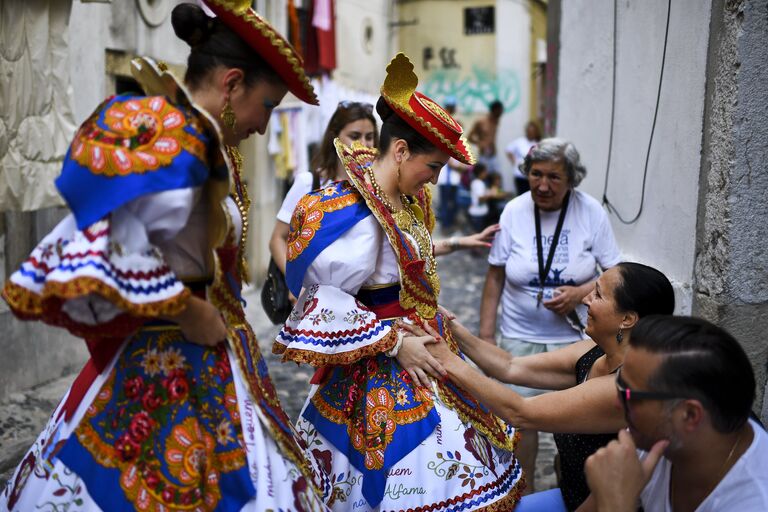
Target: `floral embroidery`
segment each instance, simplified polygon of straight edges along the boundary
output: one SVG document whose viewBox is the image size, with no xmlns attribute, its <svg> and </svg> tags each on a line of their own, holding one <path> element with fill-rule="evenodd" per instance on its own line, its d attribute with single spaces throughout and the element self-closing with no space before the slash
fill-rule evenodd
<svg viewBox="0 0 768 512">
<path fill-rule="evenodd" d="M 309 245 L 321 225 L 325 213 L 336 211 L 359 202 L 359 197 L 349 184 L 344 184 L 339 190 L 336 185 L 328 187 L 319 193 L 311 193 L 304 196 L 297 204 L 290 222 L 290 229 L 287 244 L 287 261 L 295 261 Z M 332 197 L 336 194 L 340 194 L 336 197 Z"/>
<path fill-rule="evenodd" d="M 172 509 L 199 510 L 213 510 L 222 499 L 219 483 L 223 474 L 240 471 L 247 477 L 246 457 L 242 447 L 241 430 L 235 391 L 226 350 L 223 346 L 208 349 L 185 342 L 180 330 L 140 331 L 127 345 L 121 363 L 115 367 L 75 432 L 78 441 L 100 465 L 120 469 L 120 486 L 124 492 L 124 498 L 138 510 L 155 511 Z M 160 428 L 170 424 L 170 429 Z"/>
<path fill-rule="evenodd" d="M 335 316 L 331 310 L 327 308 L 323 308 L 319 313 L 311 315 L 307 315 L 307 318 L 316 326 L 320 324 L 321 322 L 328 323 L 335 320 Z"/>
<path fill-rule="evenodd" d="M 352 325 L 361 324 L 361 325 L 367 322 L 371 313 L 359 310 L 353 310 L 348 312 L 344 318 L 344 321 Z"/>
<path fill-rule="evenodd" d="M 287 251 L 286 256 L 288 261 L 293 261 L 304 251 L 314 237 L 316 232 L 320 227 L 324 212 L 320 209 L 314 208 L 320 201 L 320 197 L 313 195 L 305 195 L 298 203 L 291 218 L 289 235 L 287 241 Z"/>
<path fill-rule="evenodd" d="M 160 167 L 167 166 L 184 149 L 203 161 L 207 161 L 204 143 L 183 129 L 188 125 L 187 117 L 162 97 L 156 97 L 134 98 L 124 101 L 114 101 L 104 114 L 103 122 L 106 128 L 100 124 L 96 114 L 83 124 L 72 144 L 71 157 L 94 173 L 109 176 L 125 175 L 156 170 Z"/>
</svg>

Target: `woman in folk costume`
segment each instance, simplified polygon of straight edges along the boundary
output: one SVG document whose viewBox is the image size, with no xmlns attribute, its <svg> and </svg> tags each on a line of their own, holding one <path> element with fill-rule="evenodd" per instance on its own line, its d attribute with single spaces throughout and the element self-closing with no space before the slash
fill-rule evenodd
<svg viewBox="0 0 768 512">
<path fill-rule="evenodd" d="M 198 5 L 181 4 L 174 8 L 172 20 L 176 34 L 192 46 L 184 87 L 148 60 L 136 60 L 133 70 L 148 96 L 122 95 L 107 99 L 78 130 L 56 184 L 72 211 L 39 245 L 6 284 L 2 294 L 17 316 L 67 328 L 86 340 L 91 357 L 0 496 L 1 510 L 135 510 L 158 511 L 268 510 L 315 511 L 327 509 L 320 496 L 331 491 L 307 459 L 280 405 L 239 299 L 248 199 L 239 177 L 239 156 L 234 146 L 254 132 L 264 133 L 272 110 L 289 90 L 305 102 L 317 103 L 300 58 L 279 34 L 249 7 L 250 1 L 204 0 L 217 17 L 210 19 Z"/>
<path fill-rule="evenodd" d="M 415 91 L 418 81 L 408 57 L 399 53 L 389 65 L 377 108 L 382 120 L 380 152 L 357 145 L 347 147 L 337 141 L 337 150 L 350 178 L 303 197 L 293 215 L 287 255 L 287 285 L 300 299 L 272 348 L 286 360 L 308 363 L 319 368 L 312 380 L 315 385 L 296 426 L 317 459 L 331 477 L 334 490 L 331 505 L 334 510 L 418 511 L 453 510 L 511 510 L 519 498 L 522 474 L 513 452 L 517 434 L 463 390 L 449 382 L 431 379 L 442 371 L 423 346 L 434 338 L 408 336 L 398 322 L 427 323 L 457 351 L 437 304 L 439 285 L 429 228 L 415 197 L 429 181 L 433 183 L 450 156 L 471 164 L 460 126 L 435 102 Z"/>
</svg>

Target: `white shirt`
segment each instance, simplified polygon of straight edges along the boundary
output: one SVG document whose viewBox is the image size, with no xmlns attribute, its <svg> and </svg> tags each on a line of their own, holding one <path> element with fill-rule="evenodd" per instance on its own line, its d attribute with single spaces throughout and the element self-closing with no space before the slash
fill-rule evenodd
<svg viewBox="0 0 768 512">
<path fill-rule="evenodd" d="M 768 435 L 755 421 L 749 420 L 749 424 L 754 432 L 754 437 L 750 446 L 728 472 L 711 493 L 697 507 L 696 512 L 714 512 L 734 510 L 740 512 L 763 512 L 768 510 Z M 669 497 L 670 478 L 672 465 L 666 458 L 662 458 L 656 467 L 650 480 L 640 495 L 645 512 L 672 512 Z M 646 452 L 638 451 L 643 457 Z"/>
<path fill-rule="evenodd" d="M 526 137 L 519 137 L 507 145 L 506 152 L 513 155 L 515 159 L 514 171 L 515 177 L 525 177 L 525 175 L 520 171 L 518 166 L 523 163 L 525 157 L 528 153 L 531 147 L 537 143 L 537 141 L 527 139 Z"/>
<path fill-rule="evenodd" d="M 468 210 L 469 215 L 477 217 L 487 215 L 489 210 L 487 202 L 481 202 L 480 198 L 488 193 L 488 189 L 486 183 L 482 180 L 476 177 L 471 183 L 470 189 L 471 199 L 471 204 Z"/>
<path fill-rule="evenodd" d="M 536 343 L 565 343 L 579 340 L 581 336 L 563 317 L 542 306 L 537 307 L 538 281 L 538 263 L 535 231 L 534 204 L 529 191 L 507 203 L 500 218 L 501 229 L 494 240 L 488 260 L 491 265 L 505 267 L 505 280 L 501 301 L 502 310 L 500 328 L 502 335 L 507 338 L 517 338 Z M 543 300 L 552 299 L 556 287 L 580 285 L 597 277 L 597 265 L 604 269 L 614 266 L 622 260 L 607 215 L 597 200 L 578 190 L 573 190 L 552 264 L 543 289 Z M 541 211 L 542 250 L 545 264 L 560 211 Z M 585 322 L 586 307 L 580 304 L 576 310 Z"/>
<path fill-rule="evenodd" d="M 437 186 L 445 185 L 458 186 L 461 182 L 461 172 L 450 167 L 447 163 L 442 169 L 437 181 Z"/>
</svg>

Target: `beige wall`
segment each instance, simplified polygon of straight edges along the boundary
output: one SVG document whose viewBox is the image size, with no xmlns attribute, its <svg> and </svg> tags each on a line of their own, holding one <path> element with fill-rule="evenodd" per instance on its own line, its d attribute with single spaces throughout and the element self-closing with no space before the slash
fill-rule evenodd
<svg viewBox="0 0 768 512">
<path fill-rule="evenodd" d="M 403 2 L 400 6 L 399 18 L 404 24 L 399 31 L 399 48 L 413 61 L 419 80 L 419 89 L 440 103 L 448 96 L 454 96 L 458 103 L 458 117 L 466 124 L 478 114 L 487 113 L 487 104 L 500 96 L 496 60 L 496 34 L 465 35 L 463 24 L 464 8 L 490 5 L 487 0 L 424 0 L 420 1 Z M 431 58 L 426 58 L 425 52 L 431 52 Z"/>
</svg>

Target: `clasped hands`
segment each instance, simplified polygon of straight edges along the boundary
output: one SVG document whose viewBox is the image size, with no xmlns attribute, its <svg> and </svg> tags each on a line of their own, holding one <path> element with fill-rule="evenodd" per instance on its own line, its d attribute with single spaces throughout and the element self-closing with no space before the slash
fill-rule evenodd
<svg viewBox="0 0 768 512">
<path fill-rule="evenodd" d="M 420 325 L 398 321 L 394 327 L 407 333 L 403 339 L 403 345 L 395 357 L 416 385 L 430 387 L 429 376 L 439 380 L 444 380 L 449 375 L 441 362 L 447 360 L 450 356 L 454 355 L 441 335 L 424 320 Z M 439 310 L 443 315 L 447 325 L 456 317 L 440 306 Z"/>
</svg>

